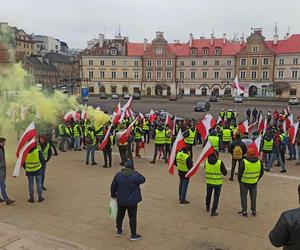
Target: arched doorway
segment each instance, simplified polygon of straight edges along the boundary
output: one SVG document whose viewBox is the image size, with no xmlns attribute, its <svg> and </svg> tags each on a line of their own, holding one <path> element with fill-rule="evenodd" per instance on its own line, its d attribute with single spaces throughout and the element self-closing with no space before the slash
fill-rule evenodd
<svg viewBox="0 0 300 250">
<path fill-rule="evenodd" d="M 170 96 L 171 94 L 171 89 L 168 85 L 167 90 L 167 96 Z"/>
<path fill-rule="evenodd" d="M 256 86 L 253 85 L 249 87 L 249 97 L 253 97 L 257 95 L 257 92 L 258 90 Z"/>
<path fill-rule="evenodd" d="M 208 90 L 206 87 L 203 87 L 201 90 L 201 95 L 203 96 L 207 96 Z"/>
<path fill-rule="evenodd" d="M 267 85 L 263 85 L 262 88 L 262 97 L 267 97 L 268 86 Z"/>
<path fill-rule="evenodd" d="M 105 88 L 106 87 L 102 86 L 100 88 L 100 93 L 105 93 Z"/>
<path fill-rule="evenodd" d="M 217 96 L 218 98 L 219 94 L 219 88 L 218 87 L 214 87 L 212 91 L 212 95 L 215 96 Z"/>
<path fill-rule="evenodd" d="M 151 95 L 151 87 L 147 87 L 147 95 Z"/>
<path fill-rule="evenodd" d="M 163 93 L 163 89 L 161 85 L 156 85 L 155 88 L 155 95 L 162 96 Z"/>
</svg>

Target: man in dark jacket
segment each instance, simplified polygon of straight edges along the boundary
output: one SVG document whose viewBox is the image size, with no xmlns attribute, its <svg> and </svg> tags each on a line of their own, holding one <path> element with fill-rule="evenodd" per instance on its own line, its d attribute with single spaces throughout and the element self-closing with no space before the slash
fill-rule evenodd
<svg viewBox="0 0 300 250">
<path fill-rule="evenodd" d="M 258 112 L 256 108 L 254 108 L 252 112 L 253 121 L 252 119 L 252 121 L 253 123 L 257 121 L 257 118 Z"/>
<path fill-rule="evenodd" d="M 242 163 L 239 167 L 238 172 L 238 178 L 240 185 L 240 194 L 242 210 L 238 213 L 243 216 L 247 216 L 247 199 L 248 191 L 250 192 L 251 208 L 252 212 L 252 216 L 256 216 L 256 204 L 257 188 L 257 184 L 263 175 L 264 171 L 263 163 L 259 160 L 254 149 L 253 148 L 249 148 L 246 156 Z"/>
<path fill-rule="evenodd" d="M 15 201 L 8 198 L 8 196 L 6 192 L 6 186 L 5 182 L 6 176 L 6 168 L 5 153 L 4 148 L 6 140 L 5 138 L 0 138 L 0 188 L 2 196 L 2 198 L 0 198 L 0 202 L 6 202 L 7 205 L 10 205 L 14 203 Z"/>
<path fill-rule="evenodd" d="M 244 156 L 247 152 L 247 148 L 246 144 L 241 141 L 241 137 L 240 134 L 236 134 L 235 140 L 229 145 L 229 152 L 232 156 L 232 160 L 231 175 L 229 179 L 231 181 L 233 181 L 235 172 L 236 163 L 238 162 L 239 166 L 242 164 L 242 160 Z"/>
<path fill-rule="evenodd" d="M 128 212 L 131 235 L 130 240 L 134 241 L 141 239 L 141 235 L 136 233 L 137 223 L 137 205 L 142 199 L 140 185 L 145 182 L 145 177 L 139 173 L 134 169 L 134 165 L 132 160 L 130 160 L 125 163 L 125 168 L 115 175 L 111 185 L 111 197 L 117 199 L 118 208 L 118 212 L 116 220 L 117 232 L 117 236 L 119 237 L 123 234 L 122 226 L 124 217 L 127 209 Z"/>
<path fill-rule="evenodd" d="M 278 247 L 283 247 L 284 250 L 296 250 L 300 249 L 300 208 L 296 208 L 296 209 L 289 210 L 282 213 L 278 221 L 273 229 L 269 234 L 269 238 L 273 246 Z M 300 185 L 298 185 L 298 190 L 299 202 L 300 204 Z"/>
<path fill-rule="evenodd" d="M 252 122 L 250 121 L 251 117 L 251 110 L 249 107 L 246 112 L 246 114 L 248 122 Z"/>
</svg>

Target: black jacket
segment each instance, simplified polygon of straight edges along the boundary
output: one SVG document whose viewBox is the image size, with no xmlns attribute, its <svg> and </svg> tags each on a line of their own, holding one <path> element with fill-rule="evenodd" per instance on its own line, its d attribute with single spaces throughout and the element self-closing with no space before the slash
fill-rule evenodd
<svg viewBox="0 0 300 250">
<path fill-rule="evenodd" d="M 262 161 L 261 162 L 257 157 L 253 157 L 251 158 L 247 156 L 246 158 L 245 156 L 245 159 L 253 163 L 258 162 L 256 161 L 260 161 L 261 164 L 260 174 L 259 179 L 260 180 L 264 173 L 264 167 Z M 241 162 L 243 163 L 239 165 L 238 172 L 238 180 L 240 183 L 245 169 L 244 162 L 244 161 Z M 249 185 L 257 185 L 255 184 L 246 184 Z"/>
<path fill-rule="evenodd" d="M 300 249 L 300 208 L 296 208 L 296 209 L 289 210 L 282 213 L 277 223 L 269 235 L 269 238 L 273 246 L 278 247 L 283 247 L 284 250 L 296 250 Z"/>
<path fill-rule="evenodd" d="M 234 140 L 229 146 L 229 150 L 228 148 L 230 154 L 233 154 L 233 149 L 234 151 L 235 146 L 240 146 L 243 152 L 243 154 L 244 156 L 247 152 L 247 147 L 245 143 L 240 140 L 242 139 L 238 139 Z"/>
</svg>

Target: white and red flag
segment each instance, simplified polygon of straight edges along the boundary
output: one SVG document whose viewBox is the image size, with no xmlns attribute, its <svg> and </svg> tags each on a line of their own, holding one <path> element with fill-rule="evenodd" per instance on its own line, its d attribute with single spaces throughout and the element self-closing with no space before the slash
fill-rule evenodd
<svg viewBox="0 0 300 250">
<path fill-rule="evenodd" d="M 237 74 L 234 80 L 233 85 L 233 86 L 236 91 L 236 96 L 238 96 L 245 93 L 246 91 L 243 89 L 245 88 L 239 85 Z"/>
<path fill-rule="evenodd" d="M 293 115 L 292 113 L 284 120 L 283 125 L 283 129 L 285 132 L 292 126 L 293 122 Z"/>
<path fill-rule="evenodd" d="M 27 142 L 31 140 L 31 139 L 36 137 L 37 135 L 37 133 L 34 122 L 33 122 L 29 124 L 29 125 L 24 132 L 20 139 L 18 143 L 16 154 L 17 157 L 19 157 L 20 152 Z"/>
<path fill-rule="evenodd" d="M 260 114 L 258 122 L 258 132 L 261 133 L 264 131 L 265 124 L 264 120 L 262 116 L 262 114 Z"/>
<path fill-rule="evenodd" d="M 260 150 L 262 137 L 260 134 L 252 143 L 248 145 L 248 149 L 251 148 L 252 148 L 256 151 L 255 152 L 256 157 L 258 157 L 260 153 Z"/>
<path fill-rule="evenodd" d="M 221 121 L 221 123 L 223 127 L 225 123 L 225 119 L 223 117 L 222 119 L 220 115 L 218 115 L 217 123 L 218 125 Z"/>
<path fill-rule="evenodd" d="M 201 163 L 208 157 L 212 154 L 214 153 L 214 149 L 209 140 L 208 140 L 205 146 L 200 154 L 197 159 L 195 164 L 193 166 L 188 172 L 185 177 L 191 177 L 195 175 L 199 168 Z"/>
<path fill-rule="evenodd" d="M 115 107 L 112 117 L 112 123 L 113 125 L 117 125 L 118 124 L 122 114 L 121 110 L 121 106 L 120 101 L 116 107 Z"/>
<path fill-rule="evenodd" d="M 174 136 L 176 133 L 176 122 L 177 118 L 176 115 L 173 119 L 172 128 L 172 132 Z"/>
<path fill-rule="evenodd" d="M 128 127 L 120 136 L 119 141 L 122 145 L 123 144 L 129 139 L 131 131 L 132 131 L 132 127 L 133 127 L 137 119 L 137 117 Z"/>
<path fill-rule="evenodd" d="M 125 117 L 129 118 L 130 117 L 133 119 L 135 119 L 135 113 L 129 108 L 125 110 Z"/>
<path fill-rule="evenodd" d="M 71 119 L 75 120 L 73 121 L 80 120 L 80 113 L 72 110 L 72 111 L 67 112 L 64 116 L 64 120 L 66 121 L 70 121 Z"/>
<path fill-rule="evenodd" d="M 142 120 L 144 120 L 144 114 L 141 112 L 139 112 L 139 118 Z"/>
<path fill-rule="evenodd" d="M 249 125 L 248 120 L 245 120 L 245 121 L 241 123 L 238 125 L 239 131 L 243 136 L 244 134 L 249 132 Z"/>
<path fill-rule="evenodd" d="M 169 173 L 173 175 L 174 173 L 175 160 L 177 152 L 181 150 L 182 148 L 186 146 L 183 135 L 181 129 L 180 129 L 177 135 L 176 139 L 173 144 L 170 155 L 168 159 L 168 169 Z"/>
<path fill-rule="evenodd" d="M 132 100 L 132 95 L 128 100 L 126 104 L 122 107 L 122 110 L 126 112 L 126 110 L 131 108 Z"/>
<path fill-rule="evenodd" d="M 107 144 L 107 143 L 110 138 L 110 133 L 112 126 L 113 125 L 110 125 L 106 132 L 105 136 L 103 140 L 99 146 L 99 149 L 102 150 L 104 149 Z"/>
<path fill-rule="evenodd" d="M 196 128 L 200 134 L 203 139 L 207 139 L 206 138 L 209 134 L 209 130 L 214 127 L 215 127 L 217 123 L 215 119 L 213 118 L 211 114 L 207 114 L 201 121 L 200 120 L 196 126 Z"/>
<path fill-rule="evenodd" d="M 248 126 L 248 132 L 249 132 L 257 125 L 258 121 L 257 121 L 253 123 Z"/>
<path fill-rule="evenodd" d="M 284 109 L 284 113 L 287 115 L 290 115 L 291 114 L 290 107 L 288 106 Z"/>
<path fill-rule="evenodd" d="M 289 129 L 288 132 L 289 130 L 289 138 L 292 138 L 292 143 L 294 144 L 296 139 L 298 128 L 299 130 L 299 121 L 298 121 L 292 125 Z"/>
<path fill-rule="evenodd" d="M 153 110 L 151 108 L 149 115 L 149 122 L 152 123 L 156 120 L 157 116 Z"/>
<path fill-rule="evenodd" d="M 167 114 L 165 122 L 165 126 L 168 125 L 169 125 L 170 128 L 171 124 L 171 119 L 169 114 Z"/>
</svg>

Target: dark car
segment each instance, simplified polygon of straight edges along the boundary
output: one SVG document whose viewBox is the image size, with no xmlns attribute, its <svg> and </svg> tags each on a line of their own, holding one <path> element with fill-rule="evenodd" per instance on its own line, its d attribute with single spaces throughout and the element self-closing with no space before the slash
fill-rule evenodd
<svg viewBox="0 0 300 250">
<path fill-rule="evenodd" d="M 99 99 L 108 99 L 108 95 L 105 93 L 100 93 L 99 95 Z"/>
<path fill-rule="evenodd" d="M 124 94 L 123 97 L 123 99 L 127 100 L 130 99 L 130 95 L 128 94 Z"/>
<path fill-rule="evenodd" d="M 210 107 L 210 103 L 207 101 L 200 101 L 196 103 L 194 107 L 194 112 L 202 112 L 209 111 Z"/>
<path fill-rule="evenodd" d="M 209 102 L 218 102 L 218 100 L 216 96 L 210 96 L 209 98 Z"/>
<path fill-rule="evenodd" d="M 132 99 L 135 100 L 140 100 L 141 99 L 141 95 L 139 93 L 135 93 L 132 95 Z"/>
</svg>

